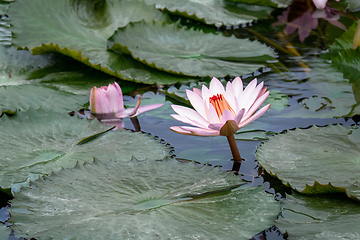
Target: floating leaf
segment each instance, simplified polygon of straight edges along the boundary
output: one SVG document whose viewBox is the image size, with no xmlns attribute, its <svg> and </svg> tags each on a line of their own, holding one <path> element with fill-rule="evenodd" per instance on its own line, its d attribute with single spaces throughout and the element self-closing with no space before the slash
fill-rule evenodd
<svg viewBox="0 0 360 240">
<path fill-rule="evenodd" d="M 291 195 L 287 195 L 286 199 L 283 203 L 283 210 L 281 216 L 277 219 L 276 226 L 278 226 L 282 232 L 288 231 L 289 239 L 300 240 L 328 239 L 335 240 L 341 240 L 345 239 L 350 240 L 356 240 L 360 239 L 360 232 L 358 224 L 360 220 L 360 207 L 359 203 L 334 196 L 313 196 L 309 197 L 294 193 Z"/>
<path fill-rule="evenodd" d="M 196 20 L 201 20 L 207 24 L 214 25 L 218 27 L 225 25 L 230 26 L 239 25 L 251 22 L 260 18 L 267 18 L 273 9 L 272 8 L 258 5 L 243 3 L 232 3 L 228 1 L 220 0 L 208 0 L 204 1 L 192 0 L 180 0 L 176 1 L 158 0 L 145 0 L 146 3 L 151 4 L 156 4 L 156 7 L 163 10 L 165 9 L 173 13 L 192 18 Z"/>
<path fill-rule="evenodd" d="M 26 84 L 30 83 L 27 81 L 28 75 L 32 72 L 47 66 L 51 65 L 53 59 L 49 56 L 35 56 L 31 55 L 28 51 L 22 50 L 18 51 L 13 47 L 8 47 L 0 45 L 0 86 Z"/>
<path fill-rule="evenodd" d="M 6 227 L 4 224 L 0 223 L 0 238 L 3 239 L 8 239 L 11 232 L 9 227 Z"/>
<path fill-rule="evenodd" d="M 260 164 L 271 174 L 279 178 L 283 183 L 304 194 L 312 194 L 338 192 L 346 193 L 350 198 L 360 200 L 360 178 L 359 174 L 360 168 L 360 129 L 356 128 L 349 128 L 339 125 L 331 125 L 321 128 L 314 126 L 308 129 L 299 129 L 288 131 L 284 134 L 277 135 L 272 139 L 260 146 L 257 151 L 257 158 Z"/>
<path fill-rule="evenodd" d="M 13 184 L 24 182 L 29 177 L 35 177 L 39 174 L 48 174 L 52 171 L 58 171 L 62 167 L 73 167 L 76 162 L 88 162 L 92 161 L 93 157 L 100 157 L 105 162 L 112 159 L 121 160 L 130 160 L 133 156 L 141 160 L 148 159 L 152 160 L 165 158 L 169 152 L 169 148 L 146 136 L 140 133 L 133 133 L 123 130 L 110 131 L 85 144 L 77 145 L 82 139 L 107 130 L 111 128 L 105 124 L 101 124 L 97 120 L 91 121 L 75 117 L 71 117 L 65 113 L 61 114 L 53 112 L 47 112 L 41 109 L 37 110 L 30 109 L 25 112 L 18 112 L 15 117 L 4 116 L 0 118 L 0 131 L 4 137 L 0 142 L 0 187 L 5 188 L 10 188 Z"/>
<path fill-rule="evenodd" d="M 266 46 L 256 41 L 251 41 L 248 39 L 237 39 L 235 36 L 229 37 L 188 29 L 180 28 L 178 24 L 170 24 L 155 22 L 150 23 L 144 22 L 130 24 L 123 28 L 118 29 L 109 41 L 108 45 L 110 50 L 121 51 L 125 53 L 129 53 L 136 59 L 150 66 L 173 73 L 183 74 L 193 76 L 202 76 L 221 77 L 229 75 L 232 76 L 238 76 L 246 73 L 250 73 L 261 67 L 274 56 L 274 52 Z"/>
<path fill-rule="evenodd" d="M 76 95 L 71 93 L 53 89 L 45 87 L 41 85 L 37 84 L 25 84 L 27 85 L 9 86 L 0 86 L 0 112 L 8 110 L 14 111 L 19 110 L 23 111 L 32 108 L 36 109 L 38 108 L 42 108 L 46 110 L 52 110 L 56 112 L 64 113 L 80 109 L 85 103 L 89 101 L 89 95 Z"/>
<path fill-rule="evenodd" d="M 27 49 L 34 54 L 41 54 L 47 52 L 58 52 L 71 57 L 101 71 L 120 78 L 133 81 L 151 84 L 155 83 L 164 84 L 175 83 L 179 81 L 189 80 L 188 78 L 175 76 L 152 69 L 134 60 L 130 57 L 126 55 L 111 52 L 106 49 L 107 40 L 118 27 L 122 27 L 133 21 L 163 19 L 162 13 L 154 8 L 145 4 L 141 1 L 124 0 L 102 1 L 75 1 L 61 0 L 57 1 L 37 0 L 32 1 L 18 0 L 12 4 L 8 14 L 10 18 L 11 26 L 11 30 L 13 33 L 13 42 L 16 46 Z"/>
<path fill-rule="evenodd" d="M 266 194 L 262 188 L 251 188 L 244 186 L 237 190 L 235 188 L 246 183 L 237 176 L 208 166 L 200 167 L 190 163 L 181 163 L 172 160 L 166 161 L 124 162 L 120 159 L 117 163 L 111 162 L 105 165 L 96 160 L 93 164 L 78 165 L 73 169 L 65 169 L 42 180 L 31 182 L 31 189 L 22 189 L 11 202 L 11 220 L 14 224 L 12 228 L 17 236 L 35 237 L 39 239 L 170 239 L 184 238 L 189 239 L 248 239 L 254 234 L 271 226 L 279 211 L 279 206 L 271 194 Z"/>
</svg>

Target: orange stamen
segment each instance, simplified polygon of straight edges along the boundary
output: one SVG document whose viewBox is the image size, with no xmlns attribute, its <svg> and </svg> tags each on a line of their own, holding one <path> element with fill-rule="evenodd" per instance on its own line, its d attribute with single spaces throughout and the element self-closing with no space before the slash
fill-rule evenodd
<svg viewBox="0 0 360 240">
<path fill-rule="evenodd" d="M 209 102 L 213 105 L 220 120 L 221 120 L 223 114 L 225 110 L 229 110 L 233 115 L 234 116 L 236 115 L 234 111 L 230 106 L 226 100 L 223 96 L 222 94 L 216 94 L 209 98 Z"/>
</svg>

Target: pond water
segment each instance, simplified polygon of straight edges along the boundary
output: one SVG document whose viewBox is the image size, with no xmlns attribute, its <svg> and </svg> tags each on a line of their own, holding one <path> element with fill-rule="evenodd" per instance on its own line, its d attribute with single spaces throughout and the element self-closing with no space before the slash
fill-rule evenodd
<svg viewBox="0 0 360 240">
<path fill-rule="evenodd" d="M 268 63 L 263 68 L 241 76 L 245 86 L 256 77 L 260 83 L 262 80 L 271 92 L 267 102 L 272 104 L 271 108 L 261 117 L 240 130 L 234 135 L 242 158 L 239 174 L 250 186 L 260 186 L 265 185 L 265 190 L 268 194 L 272 194 L 276 200 L 286 200 L 287 193 L 291 194 L 292 190 L 270 175 L 260 166 L 256 158 L 256 151 L 260 145 L 279 133 L 284 133 L 287 129 L 304 128 L 309 128 L 314 125 L 323 126 L 338 124 L 349 127 L 354 127 L 359 121 L 358 109 L 360 92 L 357 86 L 358 82 L 353 82 L 354 76 L 348 79 L 349 73 L 339 71 L 331 62 L 331 55 L 327 55 L 330 47 L 345 31 L 334 25 L 334 20 L 327 17 L 316 19 L 318 25 L 309 31 L 309 35 L 304 37 L 305 33 L 298 30 L 288 35 L 284 32 L 285 24 L 277 23 L 287 8 L 276 8 L 267 19 L 259 20 L 236 27 L 217 29 L 226 35 L 260 41 L 276 51 L 276 58 Z M 185 89 L 209 83 L 210 78 L 203 78 L 185 83 L 153 85 L 130 83 L 126 81 L 107 76 L 101 83 L 93 79 L 84 85 L 81 81 L 72 83 L 59 81 L 49 73 L 45 79 L 33 79 L 28 81 L 43 84 L 56 91 L 74 87 L 81 93 L 90 92 L 89 86 L 95 85 L 99 87 L 111 83 L 115 80 L 123 87 L 125 105 L 133 107 L 137 103 L 133 97 L 139 93 L 143 94 L 141 104 L 164 103 L 163 107 L 140 114 L 138 118 L 142 130 L 170 144 L 173 148 L 175 157 L 182 161 L 195 161 L 201 164 L 207 164 L 218 167 L 229 172 L 233 167 L 232 155 L 226 138 L 222 136 L 212 137 L 202 137 L 183 135 L 170 131 L 170 127 L 183 124 L 169 116 L 174 113 L 170 105 L 174 104 L 185 103 Z M 13 198 L 0 191 L 0 225 L 10 218 L 6 211 L 9 207 L 8 202 Z M 270 225 L 266 232 L 254 235 L 253 239 L 285 239 L 276 227 Z M 357 11 L 343 13 L 340 9 L 339 21 L 348 29 L 356 22 Z M 74 65 L 76 74 L 93 74 L 87 67 L 80 66 L 78 71 L 75 61 L 55 55 L 55 58 L 63 59 Z M 294 2 L 298 12 L 291 12 L 297 17 L 307 11 L 298 7 L 309 2 Z M 53 69 L 54 73 L 58 74 L 62 72 L 71 76 L 72 72 L 67 69 Z M 125 128 L 135 130 L 130 119 L 124 119 Z M 234 78 L 225 77 L 221 79 L 223 83 Z M 66 154 L 56 154 L 51 159 L 55 159 Z M 338 14 L 336 9 L 332 8 L 332 14 Z M 18 239 L 12 234 L 9 239 Z M 194 22 L 190 22 L 191 26 L 197 26 Z M 331 2 L 335 6 L 342 7 L 336 3 Z M 158 203 L 158 199 L 153 199 L 154 203 Z M 335 237 L 327 239 L 344 239 Z M 85 100 L 82 104 L 88 105 Z M 77 112 L 80 108 L 72 110 Z M 174 96 L 181 100 L 180 103 Z M 184 21 L 184 25 L 189 24 Z"/>
</svg>

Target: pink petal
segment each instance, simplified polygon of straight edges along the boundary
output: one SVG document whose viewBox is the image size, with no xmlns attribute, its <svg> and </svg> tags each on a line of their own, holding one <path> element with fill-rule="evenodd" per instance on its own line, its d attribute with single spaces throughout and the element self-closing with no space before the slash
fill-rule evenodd
<svg viewBox="0 0 360 240">
<path fill-rule="evenodd" d="M 313 2 L 316 7 L 316 8 L 320 9 L 324 9 L 328 0 L 313 0 Z"/>
<path fill-rule="evenodd" d="M 213 95 L 220 94 L 224 94 L 225 90 L 224 91 L 224 87 L 223 85 L 217 78 L 213 77 L 210 83 L 209 89 L 212 94 Z"/>
<path fill-rule="evenodd" d="M 197 112 L 205 119 L 207 119 L 207 114 L 204 103 L 203 99 L 197 94 L 189 90 L 186 90 L 186 93 L 189 100 L 192 105 Z"/>
<path fill-rule="evenodd" d="M 217 123 L 215 124 L 209 124 L 208 128 L 209 128 L 216 131 L 220 131 L 220 130 L 224 124 L 222 123 Z"/>
<path fill-rule="evenodd" d="M 169 128 L 171 129 L 171 130 L 181 134 L 199 136 L 217 136 L 220 134 L 219 131 L 215 131 L 210 129 L 206 129 L 193 127 L 179 126 L 174 126 Z"/>
<path fill-rule="evenodd" d="M 237 111 L 236 107 L 238 106 L 237 101 L 235 97 L 235 92 L 233 86 L 231 82 L 228 82 L 226 86 L 226 90 L 224 94 L 224 96 L 226 100 L 230 106 L 234 111 Z"/>
<path fill-rule="evenodd" d="M 134 115 L 131 116 L 134 117 L 144 112 L 158 108 L 162 106 L 163 106 L 162 102 L 161 104 L 153 104 L 142 106 L 140 106 Z"/>
<path fill-rule="evenodd" d="M 209 110 L 208 115 L 209 119 L 208 119 L 210 123 L 221 123 L 220 119 L 219 118 L 213 105 L 209 103 Z"/>
<path fill-rule="evenodd" d="M 197 88 L 193 88 L 193 92 L 201 97 L 202 97 L 202 91 L 201 90 Z"/>
<path fill-rule="evenodd" d="M 108 96 L 109 106 L 108 105 L 108 110 L 115 113 L 120 112 L 124 110 L 123 101 L 123 97 L 121 89 L 119 85 L 116 86 L 114 85 L 109 84 L 109 85 L 105 94 Z"/>
<path fill-rule="evenodd" d="M 254 103 L 246 113 L 244 116 L 244 119 L 246 119 L 250 117 L 261 105 L 266 99 L 269 95 L 269 91 L 267 91 L 267 92 L 254 102 Z"/>
<path fill-rule="evenodd" d="M 245 109 L 244 108 L 240 110 L 237 114 L 234 119 L 235 119 L 235 120 L 238 125 L 241 121 L 245 112 Z"/>
<path fill-rule="evenodd" d="M 229 120 L 234 120 L 234 117 L 232 113 L 228 110 L 224 110 L 222 117 L 222 118 L 221 122 L 224 123 Z"/>
<path fill-rule="evenodd" d="M 241 128 L 247 125 L 258 118 L 262 115 L 270 108 L 270 104 L 267 105 L 262 108 L 249 118 L 242 122 L 238 125 L 239 127 L 240 128 Z"/>
<path fill-rule="evenodd" d="M 170 116 L 177 120 L 182 122 L 185 123 L 198 127 L 202 128 L 206 128 L 208 126 L 199 123 L 199 122 L 194 121 L 186 117 L 187 116 L 179 115 L 171 114 Z"/>
<path fill-rule="evenodd" d="M 207 120 L 202 117 L 199 113 L 192 109 L 185 107 L 177 105 L 171 105 L 171 106 L 176 113 L 180 115 L 184 116 L 188 119 L 192 121 L 198 125 L 204 127 L 206 127 L 209 123 Z"/>
<path fill-rule="evenodd" d="M 233 80 L 232 84 L 234 91 L 235 96 L 240 97 L 243 93 L 243 83 L 240 77 L 237 77 Z"/>
<path fill-rule="evenodd" d="M 91 89 L 90 94 L 90 100 L 89 98 L 90 106 L 90 111 L 94 113 L 98 112 L 97 111 L 97 107 L 96 109 L 98 97 L 97 99 L 96 95 L 98 90 L 96 86 L 95 86 Z"/>
<path fill-rule="evenodd" d="M 256 87 L 257 81 L 256 77 L 255 79 L 250 82 L 245 89 L 241 99 L 237 98 L 237 99 L 239 103 L 239 107 L 240 109 L 245 108 L 246 113 L 258 96 L 261 89 L 260 89 Z"/>
<path fill-rule="evenodd" d="M 328 20 L 328 22 L 335 26 L 336 26 L 344 30 L 345 31 L 347 31 L 347 29 L 345 25 L 341 23 L 336 20 Z"/>
</svg>

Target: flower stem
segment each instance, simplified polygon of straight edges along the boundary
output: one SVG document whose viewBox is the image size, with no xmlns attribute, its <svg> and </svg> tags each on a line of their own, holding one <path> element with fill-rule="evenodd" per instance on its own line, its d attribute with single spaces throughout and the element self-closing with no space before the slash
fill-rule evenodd
<svg viewBox="0 0 360 240">
<path fill-rule="evenodd" d="M 135 131 L 136 132 L 140 132 L 141 130 L 140 124 L 139 121 L 137 117 L 131 117 L 130 119 L 134 127 Z"/>
<path fill-rule="evenodd" d="M 227 140 L 228 140 L 231 151 L 233 156 L 233 160 L 236 162 L 241 162 L 241 160 L 242 160 L 236 143 L 234 135 L 229 135 L 228 137 L 227 135 Z"/>
</svg>

